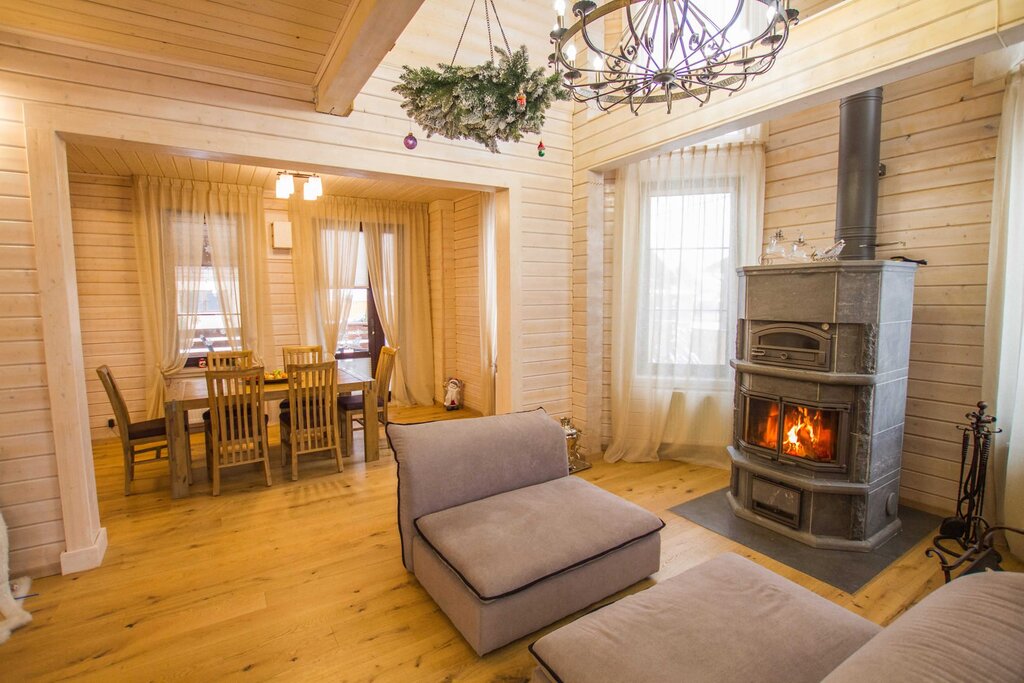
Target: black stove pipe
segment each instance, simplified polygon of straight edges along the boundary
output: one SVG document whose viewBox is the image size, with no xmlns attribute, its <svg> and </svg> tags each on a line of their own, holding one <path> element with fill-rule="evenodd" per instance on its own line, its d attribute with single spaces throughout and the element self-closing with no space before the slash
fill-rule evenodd
<svg viewBox="0 0 1024 683">
<path fill-rule="evenodd" d="M 875 258 L 875 247 L 877 240 L 877 220 L 882 92 L 880 87 L 844 98 L 840 101 L 840 120 L 836 222 L 835 238 L 845 240 L 846 244 L 839 257 L 843 260 L 871 260 Z"/>
</svg>

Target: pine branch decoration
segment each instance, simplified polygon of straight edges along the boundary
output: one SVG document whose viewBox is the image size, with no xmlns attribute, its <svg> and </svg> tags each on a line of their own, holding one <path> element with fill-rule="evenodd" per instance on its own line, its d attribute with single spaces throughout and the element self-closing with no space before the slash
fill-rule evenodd
<svg viewBox="0 0 1024 683">
<path fill-rule="evenodd" d="M 569 100 L 568 92 L 562 87 L 558 73 L 544 76 L 543 69 L 530 69 L 526 47 L 522 46 L 510 54 L 499 48 L 495 48 L 500 57 L 497 65 L 492 59 L 478 66 L 468 67 L 439 64 L 437 69 L 426 67 L 416 69 L 406 66 L 394 91 L 403 97 L 402 108 L 431 137 L 434 133 L 452 140 L 466 139 L 478 142 L 494 153 L 498 153 L 497 142 L 502 141 L 518 142 L 527 134 L 540 132 L 545 120 L 545 113 L 555 100 Z M 519 111 L 515 98 L 520 92 L 526 95 L 526 109 Z"/>
</svg>

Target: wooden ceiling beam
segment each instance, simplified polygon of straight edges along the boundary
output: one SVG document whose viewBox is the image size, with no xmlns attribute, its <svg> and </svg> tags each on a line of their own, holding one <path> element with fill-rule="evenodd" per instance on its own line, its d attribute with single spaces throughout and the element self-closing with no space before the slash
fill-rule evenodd
<svg viewBox="0 0 1024 683">
<path fill-rule="evenodd" d="M 385 56 L 394 46 L 398 38 L 422 4 L 424 0 L 355 0 L 346 18 L 342 23 L 318 71 L 314 86 L 315 107 L 317 112 L 346 116 L 351 113 L 355 98 Z"/>
</svg>

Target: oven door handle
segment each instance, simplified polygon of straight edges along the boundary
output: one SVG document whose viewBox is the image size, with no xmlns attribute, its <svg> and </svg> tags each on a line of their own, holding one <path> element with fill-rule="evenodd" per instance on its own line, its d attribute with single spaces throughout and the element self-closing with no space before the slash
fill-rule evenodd
<svg viewBox="0 0 1024 683">
<path fill-rule="evenodd" d="M 756 348 L 751 350 L 750 355 L 756 357 L 766 356 L 767 352 L 763 349 L 756 349 Z"/>
</svg>

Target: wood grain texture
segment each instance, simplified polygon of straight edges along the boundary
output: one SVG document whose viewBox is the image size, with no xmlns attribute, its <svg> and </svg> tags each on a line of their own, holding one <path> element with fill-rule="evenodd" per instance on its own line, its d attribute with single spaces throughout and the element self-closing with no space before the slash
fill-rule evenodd
<svg viewBox="0 0 1024 683">
<path fill-rule="evenodd" d="M 231 483 L 217 499 L 199 493 L 186 501 L 168 500 L 166 475 L 150 468 L 140 473 L 136 496 L 121 497 L 119 453 L 114 445 L 97 446 L 97 468 L 102 510 L 112 541 L 104 567 L 79 577 L 48 577 L 34 584 L 40 595 L 25 604 L 35 618 L 4 646 L 4 675 L 12 680 L 59 679 L 115 680 L 256 677 L 262 679 L 380 681 L 526 681 L 534 664 L 525 646 L 548 628 L 481 658 L 476 656 L 401 563 L 395 515 L 396 468 L 390 456 L 369 465 L 350 460 L 341 474 L 330 457 L 305 460 L 300 481 L 291 482 L 276 468 L 274 486 L 267 489 L 257 468 L 224 472 Z M 661 571 L 622 594 L 652 585 L 723 552 L 737 552 L 879 624 L 889 622 L 942 583 L 940 573 L 919 544 L 856 594 L 846 594 L 669 513 L 668 508 L 728 484 L 728 473 L 667 461 L 653 464 L 595 464 L 583 477 L 644 507 L 663 518 Z M 408 422 L 460 416 L 437 409 L 396 410 L 396 418 Z"/>
<path fill-rule="evenodd" d="M 218 2 L 211 0 L 190 0 L 186 4 L 161 0 L 121 0 L 114 4 L 93 0 L 43 0 L 39 1 L 7 0 L 0 9 L 0 19 L 7 26 L 72 41 L 87 42 L 108 51 L 136 53 L 169 62 L 194 65 L 215 71 L 231 71 L 247 76 L 308 86 L 311 101 L 314 79 L 352 4 L 349 0 L 333 0 L 303 5 L 273 0 Z"/>
<path fill-rule="evenodd" d="M 992 183 L 1003 85 L 997 81 L 976 86 L 972 84 L 973 62 L 969 60 L 884 87 L 881 158 L 888 172 L 879 185 L 878 242 L 889 245 L 878 249 L 878 259 L 898 254 L 927 259 L 930 265 L 920 268 L 916 280 L 901 490 L 902 500 L 943 510 L 952 509 L 959 472 L 959 434 L 954 427 L 981 397 L 981 368 Z M 839 104 L 835 102 L 771 122 L 767 151 L 765 238 L 781 227 L 789 240 L 802 232 L 814 246 L 828 246 L 834 239 Z"/>
</svg>

